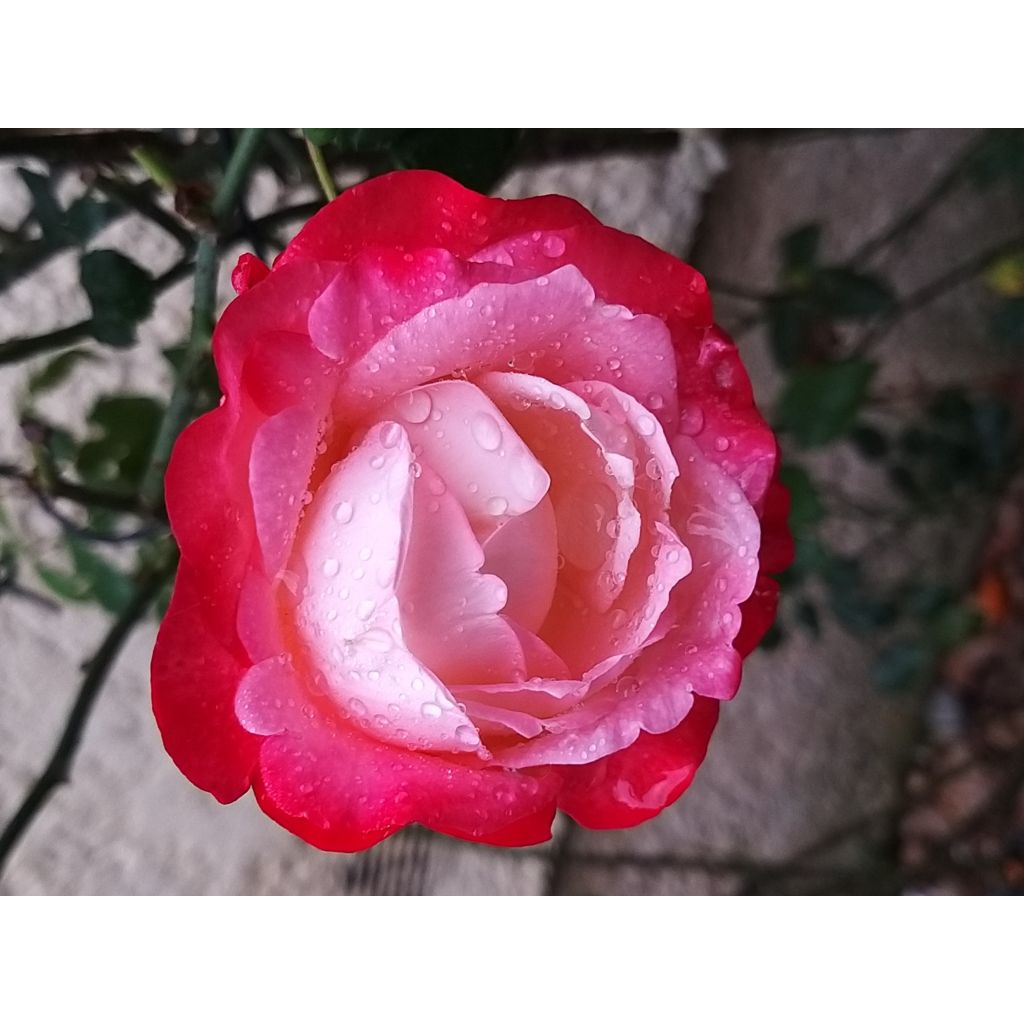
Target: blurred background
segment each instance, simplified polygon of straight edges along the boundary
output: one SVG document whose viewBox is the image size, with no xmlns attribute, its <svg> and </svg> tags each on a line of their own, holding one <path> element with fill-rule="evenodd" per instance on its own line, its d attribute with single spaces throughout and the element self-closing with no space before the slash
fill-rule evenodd
<svg viewBox="0 0 1024 1024">
<path fill-rule="evenodd" d="M 0 131 L 0 823 L 1 893 L 409 894 L 1024 893 L 1024 130 L 566 130 L 388 129 L 97 131 Z M 779 624 L 748 662 L 739 696 L 725 707 L 707 760 L 686 796 L 653 821 L 631 831 L 590 833 L 560 818 L 551 844 L 518 852 L 467 845 L 412 828 L 363 855 L 317 852 L 264 818 L 249 796 L 226 808 L 185 781 L 164 753 L 149 708 L 148 662 L 173 557 L 161 511 L 160 470 L 169 436 L 217 396 L 206 354 L 189 343 L 196 250 L 214 243 L 220 256 L 217 308 L 230 299 L 229 273 L 241 251 L 273 257 L 323 200 L 317 176 L 344 186 L 392 167 L 434 166 L 472 187 L 509 197 L 554 192 L 576 197 L 604 221 L 688 259 L 709 279 L 718 320 L 738 342 L 762 408 L 780 432 L 798 558 L 785 578 Z"/>
</svg>

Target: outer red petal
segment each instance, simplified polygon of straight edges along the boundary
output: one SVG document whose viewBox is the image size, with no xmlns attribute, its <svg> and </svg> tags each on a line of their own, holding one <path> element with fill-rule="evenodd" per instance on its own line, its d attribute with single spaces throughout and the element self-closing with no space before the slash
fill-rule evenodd
<svg viewBox="0 0 1024 1024">
<path fill-rule="evenodd" d="M 576 201 L 560 196 L 545 196 L 513 201 L 489 198 L 464 187 L 444 175 L 429 170 L 398 171 L 372 179 L 350 189 L 322 209 L 304 227 L 275 262 L 275 269 L 297 262 L 330 260 L 349 261 L 366 249 L 376 246 L 393 247 L 406 251 L 428 248 L 443 248 L 464 260 L 493 242 L 525 232 L 566 228 L 579 224 L 598 224 L 595 218 Z"/>
<path fill-rule="evenodd" d="M 222 643 L 222 634 L 211 629 L 211 607 L 219 599 L 204 588 L 188 565 L 183 564 L 178 574 L 171 603 L 156 642 L 151 667 L 153 710 L 167 750 L 185 777 L 223 802 L 235 800 L 249 788 L 250 778 L 262 740 L 243 729 L 235 716 L 234 703 L 237 686 L 248 665 Z"/>
<path fill-rule="evenodd" d="M 643 734 L 629 747 L 593 764 L 561 768 L 565 784 L 558 805 L 582 826 L 597 829 L 627 828 L 650 819 L 674 801 L 688 788 L 705 756 L 710 738 L 718 719 L 719 701 L 697 696 L 691 711 L 678 727 L 661 735 Z"/>
<path fill-rule="evenodd" d="M 352 852 L 366 848 L 408 824 L 417 823 L 458 838 L 497 845 L 528 845 L 548 840 L 560 779 L 552 769 L 521 772 L 488 767 L 474 757 L 451 759 L 387 745 L 341 720 L 331 702 L 309 691 L 285 663 L 271 661 L 256 668 L 238 694 L 236 708 L 248 727 L 265 735 L 253 784 L 264 812 L 307 841 L 324 849 Z"/>
</svg>

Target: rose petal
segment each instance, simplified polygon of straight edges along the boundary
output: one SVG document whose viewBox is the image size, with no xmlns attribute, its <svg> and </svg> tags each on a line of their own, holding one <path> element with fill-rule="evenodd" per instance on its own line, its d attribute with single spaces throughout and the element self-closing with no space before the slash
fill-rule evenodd
<svg viewBox="0 0 1024 1024">
<path fill-rule="evenodd" d="M 446 176 L 431 171 L 413 170 L 379 176 L 348 189 L 311 219 L 275 262 L 275 271 L 297 262 L 328 260 L 348 261 L 369 247 L 384 246 L 407 252 L 425 248 L 443 248 L 464 259 L 495 240 L 538 228 L 558 229 L 580 224 L 597 224 L 591 213 L 573 200 L 559 196 L 545 196 L 515 201 L 491 199 L 463 187 Z"/>
<path fill-rule="evenodd" d="M 249 463 L 249 480 L 257 535 L 263 554 L 265 573 L 272 579 L 286 562 L 291 549 L 303 504 L 303 495 L 309 482 L 318 441 L 317 421 L 312 412 L 300 406 L 293 406 L 268 419 L 256 430 Z"/>
<path fill-rule="evenodd" d="M 263 811 L 308 842 L 327 850 L 354 851 L 367 848 L 405 825 L 417 822 L 455 837 L 499 845 L 527 845 L 548 839 L 559 780 L 552 772 L 529 774 L 482 767 L 478 759 L 453 760 L 386 745 L 335 717 L 329 704 L 325 710 L 310 697 L 286 661 L 276 660 L 248 678 L 239 699 L 239 712 L 268 735 L 260 748 L 254 789 Z"/>
<path fill-rule="evenodd" d="M 412 497 L 411 454 L 408 439 L 398 424 L 384 423 L 369 432 L 359 448 L 338 464 L 320 488 L 304 522 L 301 554 L 304 561 L 305 586 L 297 603 L 296 622 L 318 676 L 344 713 L 352 715 L 366 733 L 419 749 L 465 751 L 480 747 L 479 735 L 469 719 L 457 707 L 443 684 L 405 647 L 395 583 L 410 525 Z"/>
<path fill-rule="evenodd" d="M 480 573 L 485 558 L 459 503 L 429 466 L 424 465 L 415 485 L 414 513 L 408 535 L 408 548 L 397 587 L 408 648 L 450 687 L 471 683 L 520 678 L 527 672 L 523 648 L 511 624 L 499 614 L 507 600 L 507 586 L 497 577 Z"/>
<path fill-rule="evenodd" d="M 677 799 L 689 785 L 705 756 L 710 737 L 718 718 L 719 702 L 697 697 L 689 713 L 675 729 L 660 735 L 641 734 L 632 745 L 610 756 L 591 764 L 561 768 L 565 786 L 559 798 L 559 806 L 581 825 L 588 828 L 603 829 L 632 827 L 651 818 Z"/>
<path fill-rule="evenodd" d="M 534 508 L 520 515 L 508 517 L 482 544 L 485 561 L 481 571 L 498 577 L 505 583 L 508 596 L 502 612 L 527 630 L 537 632 L 550 609 L 556 584 L 558 550 L 555 517 L 549 496 L 545 496 Z"/>
<path fill-rule="evenodd" d="M 551 479 L 551 497 L 557 523 L 559 549 L 567 563 L 560 576 L 561 585 L 571 589 L 600 611 L 606 610 L 621 592 L 629 560 L 638 543 L 641 530 L 640 517 L 631 499 L 634 479 L 632 462 L 606 449 L 589 429 L 590 408 L 569 391 L 527 374 L 487 373 L 476 379 L 479 386 L 491 396 L 548 471 Z"/>
<path fill-rule="evenodd" d="M 466 381 L 448 379 L 418 388 L 385 407 L 380 415 L 401 421 L 420 460 L 434 471 L 464 510 L 478 537 L 485 541 L 508 516 L 519 516 L 535 507 L 548 491 L 549 480 L 546 471 L 489 398 L 478 387 Z"/>
<path fill-rule="evenodd" d="M 656 394 L 666 407 L 675 395 L 675 361 L 669 334 L 662 321 L 597 301 L 591 286 L 576 268 L 567 266 L 531 281 L 478 284 L 463 297 L 438 302 L 392 330 L 349 369 L 339 391 L 336 406 L 347 414 L 361 416 L 373 408 L 386 388 L 392 393 L 403 391 L 441 376 L 513 369 L 557 382 L 585 379 L 605 380 L 636 396 Z"/>
<path fill-rule="evenodd" d="M 210 624 L 209 603 L 199 578 L 186 562 L 179 570 L 172 598 L 154 649 L 151 668 L 153 709 L 165 746 L 177 766 L 188 779 L 226 804 L 246 792 L 258 749 L 258 741 L 242 729 L 234 714 L 235 691 L 248 665 L 224 646 Z"/>
</svg>

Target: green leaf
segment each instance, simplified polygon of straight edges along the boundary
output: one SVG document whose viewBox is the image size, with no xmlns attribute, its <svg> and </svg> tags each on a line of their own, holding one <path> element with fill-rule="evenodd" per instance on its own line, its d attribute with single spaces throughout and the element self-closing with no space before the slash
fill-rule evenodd
<svg viewBox="0 0 1024 1024">
<path fill-rule="evenodd" d="M 866 424 L 861 424 L 853 430 L 850 436 L 850 440 L 860 454 L 866 459 L 873 460 L 884 458 L 889 451 L 889 442 L 887 437 L 879 430 L 873 426 Z"/>
<path fill-rule="evenodd" d="M 98 341 L 116 347 L 128 347 L 135 343 L 135 326 L 151 314 L 154 303 L 154 284 L 152 276 L 144 269 L 122 254 L 112 250 L 97 250 L 84 254 L 80 264 L 80 281 L 91 303 L 94 335 Z"/>
<path fill-rule="evenodd" d="M 78 364 L 85 362 L 93 362 L 98 361 L 98 357 L 94 353 L 84 349 L 72 349 L 50 360 L 42 369 L 31 376 L 28 385 L 30 393 L 38 394 L 57 387 L 67 379 Z"/>
<path fill-rule="evenodd" d="M 467 187 L 483 193 L 490 192 L 510 168 L 522 134 L 522 129 L 410 129 L 391 149 L 403 167 L 432 169 L 447 174 Z"/>
<path fill-rule="evenodd" d="M 797 620 L 816 638 L 820 636 L 820 618 L 816 607 L 810 601 L 804 600 L 797 605 Z"/>
<path fill-rule="evenodd" d="M 859 319 L 880 314 L 891 308 L 895 302 L 894 293 L 887 283 L 877 275 L 861 273 L 842 267 L 820 268 L 815 274 L 811 290 L 817 302 L 825 313 L 836 319 Z"/>
<path fill-rule="evenodd" d="M 123 492 L 134 490 L 139 484 L 146 470 L 162 417 L 164 408 L 162 402 L 147 396 L 122 395 L 101 397 L 94 405 L 89 416 L 93 437 L 80 447 L 75 461 L 76 469 L 86 483 L 109 487 Z"/>
<path fill-rule="evenodd" d="M 813 481 L 805 469 L 801 466 L 789 463 L 783 466 L 780 471 L 781 481 L 789 491 L 791 502 L 789 525 L 794 534 L 805 534 L 819 523 L 824 514 L 824 506 Z"/>
<path fill-rule="evenodd" d="M 64 221 L 64 214 L 53 192 L 53 184 L 51 178 L 23 168 L 18 168 L 17 173 L 31 193 L 33 204 L 33 217 L 40 228 L 45 239 L 49 242 L 63 245 L 69 242 L 68 231 Z"/>
<path fill-rule="evenodd" d="M 780 428 L 789 431 L 800 445 L 809 447 L 827 444 L 849 431 L 857 418 L 876 368 L 874 363 L 861 359 L 852 359 L 844 362 L 799 369 L 791 375 L 779 402 L 778 421 Z"/>
<path fill-rule="evenodd" d="M 934 656 L 931 650 L 920 642 L 904 640 L 892 644 L 880 652 L 875 662 L 873 673 L 877 685 L 883 689 L 896 692 L 904 691 L 921 682 L 933 663 Z"/>
<path fill-rule="evenodd" d="M 782 238 L 779 244 L 785 279 L 791 279 L 794 273 L 799 276 L 810 272 L 816 264 L 820 246 L 821 232 L 821 225 L 817 223 L 810 223 L 794 230 Z"/>
<path fill-rule="evenodd" d="M 770 299 L 767 305 L 767 316 L 771 349 L 776 365 L 783 369 L 791 369 L 805 359 L 811 348 L 813 324 L 813 313 L 800 298 L 787 296 Z"/>
<path fill-rule="evenodd" d="M 90 601 L 89 587 L 88 582 L 77 576 L 66 572 L 40 563 L 35 566 L 36 572 L 44 584 L 56 595 L 66 600 L 75 601 Z"/>
<path fill-rule="evenodd" d="M 114 614 L 122 612 L 131 601 L 133 590 L 132 583 L 126 574 L 75 538 L 70 538 L 68 543 L 72 556 L 75 574 L 88 587 L 88 597 L 95 601 L 108 611 Z"/>
<path fill-rule="evenodd" d="M 990 129 L 981 147 L 974 155 L 967 168 L 968 175 L 975 185 L 983 189 L 1001 180 L 1007 180 L 1020 187 L 1024 187 L 1024 129 Z"/>
<path fill-rule="evenodd" d="M 115 204 L 86 196 L 73 201 L 65 211 L 64 218 L 68 232 L 76 242 L 83 245 L 102 229 L 119 217 L 120 213 Z"/>
<path fill-rule="evenodd" d="M 991 325 L 994 335 L 1001 341 L 1017 345 L 1024 345 L 1024 298 L 1011 298 L 1001 303 L 992 317 Z"/>
<path fill-rule="evenodd" d="M 332 146 L 342 153 L 386 155 L 395 168 L 420 168 L 441 171 L 468 187 L 483 192 L 490 191 L 511 166 L 515 151 L 523 134 L 523 129 L 415 129 L 411 128 L 377 129 L 303 129 L 306 138 L 318 146 Z"/>
<path fill-rule="evenodd" d="M 953 603 L 945 606 L 934 618 L 930 625 L 930 631 L 936 645 L 943 651 L 949 651 L 959 646 L 978 632 L 984 621 L 983 616 L 976 608 L 960 603 Z"/>
<path fill-rule="evenodd" d="M 302 130 L 307 139 L 315 145 L 322 147 L 332 145 L 342 152 L 351 153 L 378 153 L 388 151 L 403 135 L 416 130 L 397 128 L 307 128 Z"/>
</svg>

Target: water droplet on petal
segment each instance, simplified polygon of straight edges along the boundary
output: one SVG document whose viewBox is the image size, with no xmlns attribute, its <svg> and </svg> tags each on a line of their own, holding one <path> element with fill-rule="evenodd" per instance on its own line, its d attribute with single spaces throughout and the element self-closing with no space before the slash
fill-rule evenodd
<svg viewBox="0 0 1024 1024">
<path fill-rule="evenodd" d="M 695 405 L 683 406 L 680 412 L 680 431 L 689 436 L 695 436 L 701 433 L 704 427 L 704 414 L 700 407 Z"/>
<path fill-rule="evenodd" d="M 643 436 L 648 437 L 654 435 L 656 428 L 655 420 L 651 416 L 642 415 L 637 419 L 637 430 Z"/>
<path fill-rule="evenodd" d="M 421 713 L 424 717 L 434 719 L 439 718 L 442 714 L 442 710 L 438 704 L 431 702 L 425 702 L 421 708 Z"/>
<path fill-rule="evenodd" d="M 472 726 L 466 725 L 459 725 L 455 731 L 455 738 L 457 742 L 467 747 L 476 747 L 480 745 L 480 740 L 476 731 Z"/>
<path fill-rule="evenodd" d="M 496 496 L 487 500 L 486 507 L 488 514 L 494 516 L 500 516 L 505 514 L 509 507 L 509 503 L 504 497 Z"/>
<path fill-rule="evenodd" d="M 337 575 L 340 569 L 340 562 L 336 559 L 331 558 L 324 561 L 322 568 L 323 573 L 326 577 L 331 578 Z"/>
<path fill-rule="evenodd" d="M 386 630 L 382 628 L 373 628 L 368 630 L 359 637 L 359 642 L 365 647 L 371 650 L 384 653 L 391 650 L 394 645 L 394 641 L 392 635 Z"/>
<path fill-rule="evenodd" d="M 479 446 L 486 451 L 495 451 L 501 446 L 502 436 L 501 428 L 493 416 L 485 412 L 479 412 L 472 418 L 471 427 L 472 436 Z"/>
<path fill-rule="evenodd" d="M 402 429 L 397 423 L 391 422 L 383 424 L 380 435 L 381 443 L 387 449 L 393 448 L 401 441 Z M 375 468 L 380 468 L 376 465 Z"/>
<path fill-rule="evenodd" d="M 551 258 L 558 258 L 564 254 L 566 247 L 564 240 L 560 237 L 556 235 L 548 235 L 544 240 L 542 244 L 542 250 L 545 255 Z"/>
<path fill-rule="evenodd" d="M 356 614 L 359 619 L 364 622 L 370 619 L 376 607 L 375 601 L 371 599 L 365 599 L 357 605 Z"/>
<path fill-rule="evenodd" d="M 347 524 L 352 520 L 354 512 L 352 503 L 348 501 L 343 501 L 335 506 L 333 514 L 335 520 L 341 524 Z"/>
<path fill-rule="evenodd" d="M 408 392 L 397 399 L 396 406 L 400 415 L 409 423 L 418 424 L 427 420 L 432 410 L 432 400 L 428 391 L 420 388 Z"/>
</svg>

